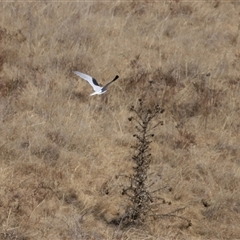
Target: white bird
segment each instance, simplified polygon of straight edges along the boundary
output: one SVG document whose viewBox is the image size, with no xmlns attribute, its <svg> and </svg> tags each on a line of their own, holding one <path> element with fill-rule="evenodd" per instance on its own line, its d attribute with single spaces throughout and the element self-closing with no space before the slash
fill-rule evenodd
<svg viewBox="0 0 240 240">
<path fill-rule="evenodd" d="M 107 87 L 112 83 L 120 77 L 118 75 L 116 75 L 115 78 L 104 86 L 103 87 L 99 86 L 99 85 L 95 78 L 92 78 L 92 77 L 88 75 L 77 71 L 73 71 L 73 73 L 79 76 L 85 80 L 91 85 L 95 92 L 93 92 L 93 93 L 89 95 L 91 96 L 97 94 L 99 95 L 105 93 L 107 91 Z"/>
</svg>

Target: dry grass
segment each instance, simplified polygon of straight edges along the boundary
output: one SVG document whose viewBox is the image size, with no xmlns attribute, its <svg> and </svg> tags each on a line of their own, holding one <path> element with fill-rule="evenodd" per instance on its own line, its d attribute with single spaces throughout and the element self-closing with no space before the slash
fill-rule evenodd
<svg viewBox="0 0 240 240">
<path fill-rule="evenodd" d="M 177 0 L 154 2 L 147 1 L 137 2 L 116 1 L 108 2 L 71 2 L 63 3 L 33 2 L 25 3 L 17 2 L 1 3 L 0 14 L 0 200 L 0 238 L 5 240 L 16 239 L 221 239 L 237 239 L 240 235 L 240 150 L 239 146 L 240 112 L 240 59 L 239 20 L 240 4 L 236 1 L 197 1 L 187 2 Z M 166 110 L 162 118 L 165 124 L 157 129 L 152 146 L 153 161 L 151 167 L 162 178 L 156 178 L 154 187 L 159 188 L 167 183 L 173 191 L 160 193 L 176 207 L 186 207 L 182 215 L 191 220 L 193 225 L 186 230 L 177 219 L 158 219 L 146 221 L 146 226 L 138 226 L 123 230 L 110 224 L 113 218 L 122 214 L 126 206 L 126 201 L 121 195 L 121 179 L 114 176 L 127 173 L 132 165 L 129 160 L 131 156 L 132 130 L 127 119 L 129 115 L 128 110 L 144 92 L 146 84 L 151 79 L 155 88 L 148 104 L 157 103 Z M 119 73 L 120 78 L 105 95 L 89 97 L 91 90 L 86 83 L 72 74 L 71 70 L 79 70 L 90 74 L 104 83 Z M 168 210 L 160 207 L 161 212 Z"/>
</svg>

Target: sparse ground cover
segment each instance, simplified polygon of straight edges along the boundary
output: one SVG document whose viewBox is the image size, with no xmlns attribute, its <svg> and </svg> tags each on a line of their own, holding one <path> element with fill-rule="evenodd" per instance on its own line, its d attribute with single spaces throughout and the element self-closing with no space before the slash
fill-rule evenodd
<svg viewBox="0 0 240 240">
<path fill-rule="evenodd" d="M 0 238 L 5 240 L 12 239 L 199 239 L 240 239 L 240 150 L 239 146 L 240 138 L 240 56 L 239 23 L 240 3 L 236 1 L 197 1 L 187 2 L 177 1 L 143 2 L 63 2 L 59 3 L 43 2 L 1 2 L 0 15 Z M 128 122 L 130 106 L 137 104 L 139 97 L 144 95 L 149 81 L 153 82 L 148 98 L 149 106 L 157 104 L 166 110 L 160 117 L 163 125 L 155 129 L 151 145 L 152 158 L 149 171 L 156 173 L 149 178 L 154 182 L 153 189 L 159 189 L 168 184 L 172 191 L 161 191 L 158 195 L 171 202 L 171 206 L 160 205 L 158 210 L 164 214 L 173 209 L 184 208 L 180 215 L 192 221 L 192 226 L 186 229 L 181 219 L 167 218 L 148 219 L 143 225 L 135 225 L 122 229 L 112 221 L 125 212 L 128 203 L 126 197 L 121 194 L 125 180 L 120 175 L 132 174 L 132 150 L 134 127 Z M 104 95 L 89 97 L 91 90 L 88 84 L 75 76 L 71 70 L 79 70 L 97 78 L 100 83 L 105 83 L 119 73 L 119 78 Z"/>
</svg>

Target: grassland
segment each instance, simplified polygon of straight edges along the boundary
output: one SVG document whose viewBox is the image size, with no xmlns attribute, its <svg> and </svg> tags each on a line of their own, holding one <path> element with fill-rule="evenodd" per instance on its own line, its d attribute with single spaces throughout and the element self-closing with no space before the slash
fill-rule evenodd
<svg viewBox="0 0 240 240">
<path fill-rule="evenodd" d="M 120 1 L 104 2 L 1 2 L 0 15 L 0 239 L 8 240 L 13 239 L 205 239 L 239 239 L 240 233 L 240 95 L 240 50 L 239 23 L 240 3 L 236 1 L 140 1 Z M 167 184 L 172 187 L 172 192 L 162 191 L 157 194 L 172 202 L 171 208 L 186 207 L 180 215 L 192 220 L 192 227 L 185 229 L 181 220 L 172 218 L 147 219 L 144 225 L 121 229 L 111 221 L 123 213 L 127 205 L 127 199 L 121 195 L 123 179 L 115 177 L 130 172 L 134 128 L 128 120 L 130 107 L 145 93 L 148 81 L 153 81 L 153 87 L 147 92 L 148 104 L 157 103 L 166 110 L 161 118 L 164 124 L 157 128 L 151 145 L 153 158 L 150 172 L 155 171 L 154 188 L 158 189 Z M 114 83 L 104 95 L 88 97 L 92 90 L 86 82 L 73 75 L 72 70 L 78 70 L 94 76 L 103 84 L 119 73 L 120 79 Z M 159 211 L 163 214 L 170 210 L 160 204 Z"/>
</svg>

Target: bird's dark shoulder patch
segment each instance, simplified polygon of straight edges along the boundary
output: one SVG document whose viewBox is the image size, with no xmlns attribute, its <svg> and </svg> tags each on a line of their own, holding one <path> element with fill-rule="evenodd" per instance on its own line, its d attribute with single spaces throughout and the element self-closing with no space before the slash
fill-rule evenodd
<svg viewBox="0 0 240 240">
<path fill-rule="evenodd" d="M 94 78 L 92 78 L 93 83 L 98 86 L 99 86 L 99 85 L 96 79 Z"/>
</svg>

